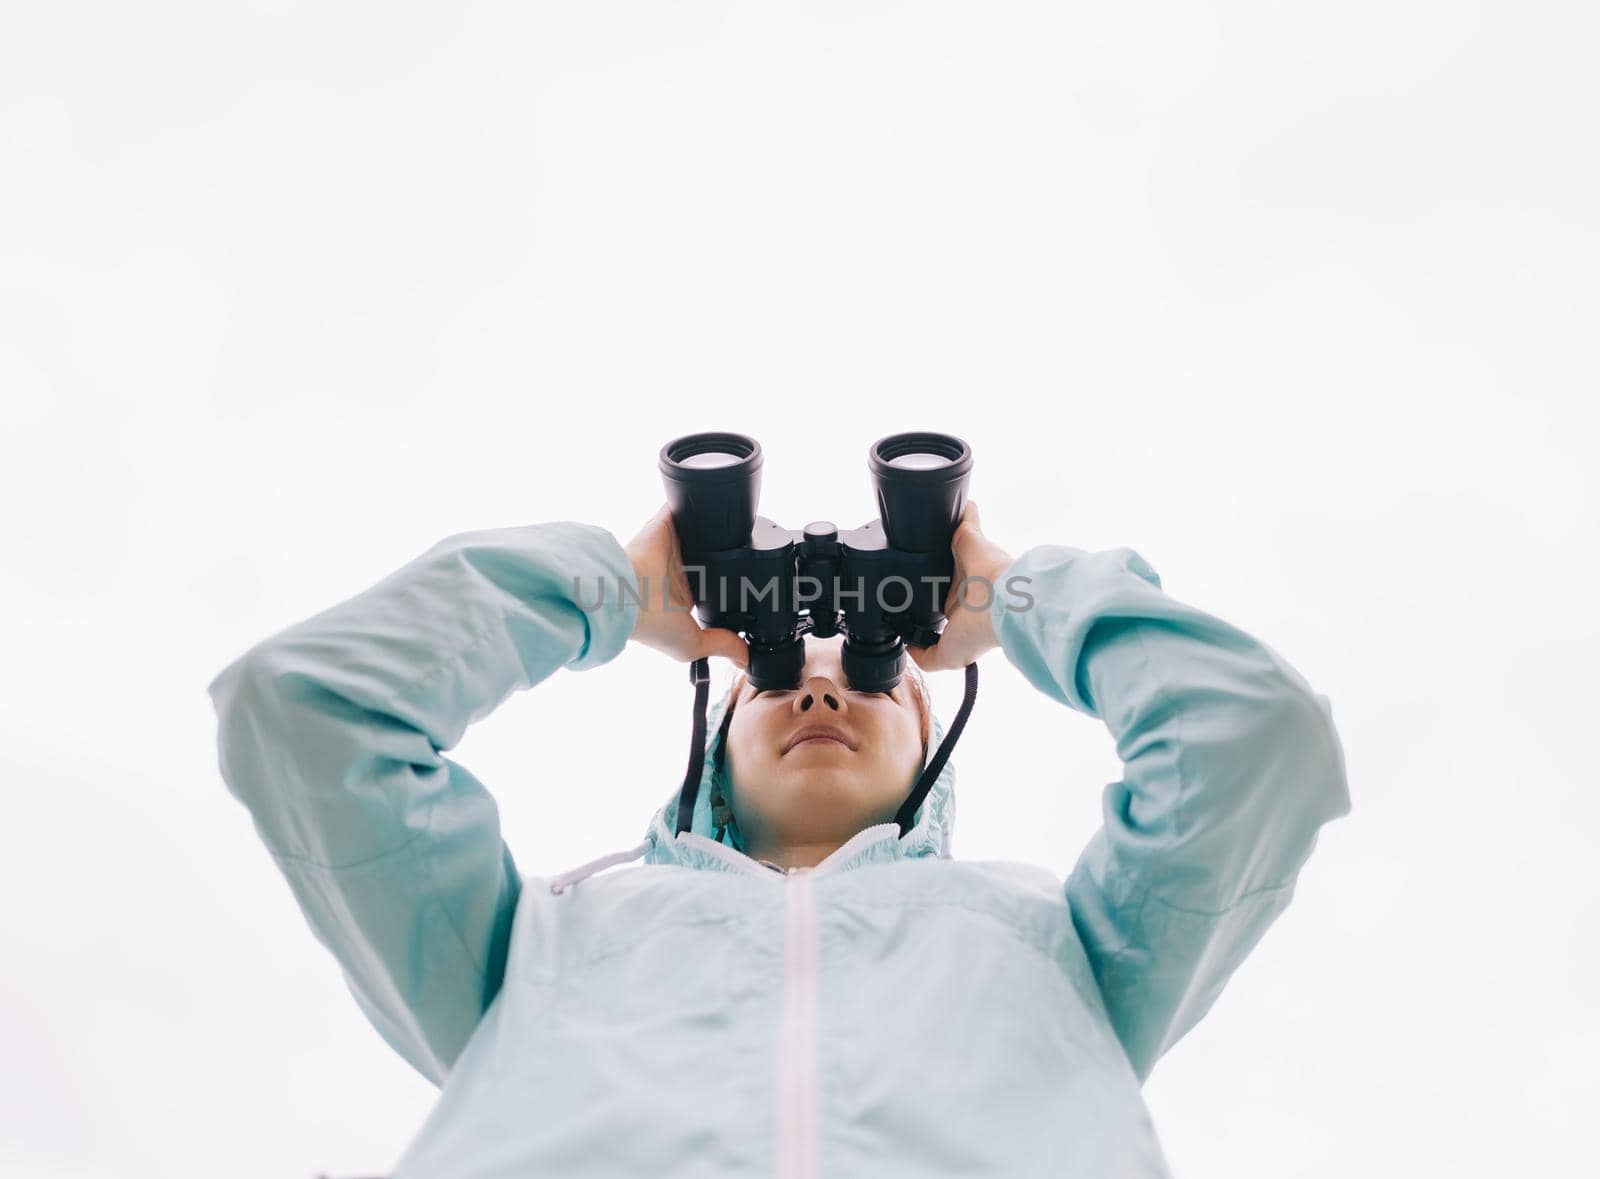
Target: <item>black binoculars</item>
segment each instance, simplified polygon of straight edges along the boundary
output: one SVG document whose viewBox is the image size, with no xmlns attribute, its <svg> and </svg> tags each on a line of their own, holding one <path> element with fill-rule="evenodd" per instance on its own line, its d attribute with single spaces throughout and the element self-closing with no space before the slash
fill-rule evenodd
<svg viewBox="0 0 1600 1179">
<path fill-rule="evenodd" d="M 970 446 L 955 436 L 928 432 L 895 433 L 871 444 L 867 461 L 879 518 L 842 534 L 830 521 L 816 521 L 795 532 L 757 514 L 763 458 L 759 443 L 739 433 L 709 432 L 681 436 L 660 449 L 659 466 L 699 622 L 740 632 L 749 645 L 748 676 L 757 689 L 797 689 L 805 662 L 803 635 L 845 635 L 841 663 L 852 690 L 891 692 L 903 677 L 906 645 L 935 646 L 945 623 L 944 607 L 954 575 L 952 539 L 964 507 L 972 462 Z"/>
</svg>

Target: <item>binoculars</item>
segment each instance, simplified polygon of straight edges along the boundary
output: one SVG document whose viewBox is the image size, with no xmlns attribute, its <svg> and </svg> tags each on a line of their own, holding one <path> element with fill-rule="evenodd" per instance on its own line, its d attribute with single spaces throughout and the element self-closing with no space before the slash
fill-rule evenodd
<svg viewBox="0 0 1600 1179">
<path fill-rule="evenodd" d="M 763 459 L 760 443 L 743 433 L 707 432 L 678 437 L 661 448 L 659 466 L 699 622 L 741 633 L 749 645 L 748 676 L 757 689 L 798 689 L 805 661 L 804 634 L 828 637 L 843 632 L 842 665 L 851 689 L 869 692 L 892 692 L 904 674 L 905 644 L 935 646 L 945 623 L 944 607 L 954 575 L 952 539 L 964 507 L 972 462 L 970 446 L 952 435 L 927 432 L 894 433 L 871 444 L 867 461 L 879 518 L 843 533 L 830 521 L 816 521 L 795 532 L 757 514 Z"/>
</svg>

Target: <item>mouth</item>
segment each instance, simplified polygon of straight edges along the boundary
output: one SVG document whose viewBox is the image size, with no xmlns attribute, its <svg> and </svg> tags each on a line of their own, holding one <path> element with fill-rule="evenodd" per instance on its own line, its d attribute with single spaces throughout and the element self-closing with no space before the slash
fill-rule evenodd
<svg viewBox="0 0 1600 1179">
<path fill-rule="evenodd" d="M 822 726 L 812 726 L 801 730 L 792 737 L 783 750 L 785 754 L 802 745 L 809 745 L 829 743 L 840 745 L 852 751 L 857 747 L 842 731 Z"/>
</svg>

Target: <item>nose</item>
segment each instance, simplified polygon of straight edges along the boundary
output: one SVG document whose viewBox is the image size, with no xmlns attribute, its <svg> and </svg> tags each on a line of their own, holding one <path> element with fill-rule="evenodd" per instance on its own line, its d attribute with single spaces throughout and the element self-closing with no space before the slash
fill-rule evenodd
<svg viewBox="0 0 1600 1179">
<path fill-rule="evenodd" d="M 839 713 L 846 713 L 848 709 L 843 693 L 839 691 L 831 680 L 822 676 L 812 676 L 804 682 L 791 707 L 798 713 L 807 713 L 815 707 L 819 707 Z"/>
</svg>

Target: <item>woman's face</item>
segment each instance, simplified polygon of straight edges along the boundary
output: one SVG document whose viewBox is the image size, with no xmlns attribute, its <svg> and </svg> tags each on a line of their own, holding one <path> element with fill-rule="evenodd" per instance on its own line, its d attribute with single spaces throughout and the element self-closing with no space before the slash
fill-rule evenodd
<svg viewBox="0 0 1600 1179">
<path fill-rule="evenodd" d="M 807 659 L 798 689 L 758 691 L 746 680 L 741 683 L 726 737 L 726 772 L 731 781 L 731 804 L 748 853 L 766 859 L 779 849 L 818 848 L 832 850 L 869 825 L 892 821 L 921 771 L 926 738 L 922 708 L 908 671 L 890 694 L 850 690 L 842 671 L 842 634 L 829 639 L 805 638 Z M 841 739 L 795 740 L 813 725 L 833 729 Z"/>
</svg>

